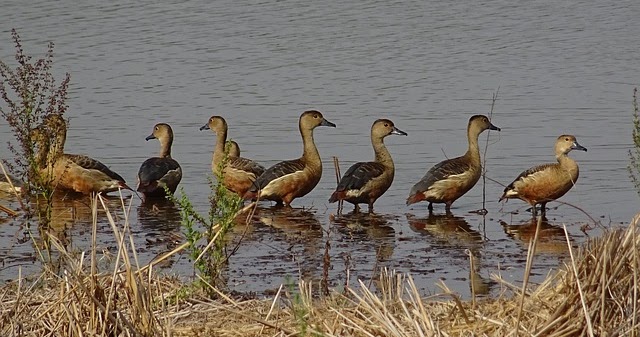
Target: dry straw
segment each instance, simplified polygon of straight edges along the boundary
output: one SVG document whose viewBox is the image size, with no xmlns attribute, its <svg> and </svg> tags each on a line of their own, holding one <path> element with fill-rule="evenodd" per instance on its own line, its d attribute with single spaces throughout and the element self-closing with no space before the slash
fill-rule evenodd
<svg viewBox="0 0 640 337">
<path fill-rule="evenodd" d="M 636 231 L 638 216 L 626 229 L 608 230 L 602 237 L 592 239 L 575 251 L 568 243 L 569 253 L 565 265 L 538 286 L 508 284 L 498 276 L 493 277 L 513 292 L 494 299 L 476 299 L 475 303 L 462 300 L 442 283 L 438 285 L 442 291 L 436 295 L 426 296 L 419 291 L 410 276 L 389 271 L 382 272 L 374 290 L 362 283 L 354 289 L 318 296 L 317 285 L 300 280 L 297 289 L 280 288 L 274 298 L 262 300 L 237 300 L 220 292 L 219 299 L 213 300 L 197 292 L 185 292 L 189 287 L 173 278 L 156 273 L 152 267 L 139 265 L 126 215 L 131 206 L 122 204 L 125 223 L 116 225 L 111 212 L 99 196 L 93 203 L 94 215 L 100 210 L 106 212 L 118 249 L 111 261 L 112 270 L 99 270 L 107 256 L 98 253 L 95 241 L 95 216 L 93 250 L 86 253 L 74 254 L 54 239 L 53 246 L 64 261 L 62 272 L 55 273 L 45 267 L 41 274 L 27 279 L 22 276 L 0 288 L 0 336 L 397 336 L 637 336 L 638 325 L 637 293 L 639 260 L 637 254 L 639 236 Z"/>
</svg>

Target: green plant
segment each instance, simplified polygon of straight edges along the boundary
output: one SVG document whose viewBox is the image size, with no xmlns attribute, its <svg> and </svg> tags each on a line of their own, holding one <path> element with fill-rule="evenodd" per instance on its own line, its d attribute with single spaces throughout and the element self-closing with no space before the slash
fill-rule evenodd
<svg viewBox="0 0 640 337">
<path fill-rule="evenodd" d="M 57 84 L 52 73 L 54 44 L 50 42 L 44 57 L 35 59 L 25 53 L 20 36 L 15 29 L 12 29 L 12 36 L 16 49 L 15 56 L 18 66 L 14 69 L 0 59 L 0 95 L 6 105 L 0 105 L 0 113 L 12 129 L 16 142 L 8 142 L 8 146 L 14 157 L 12 162 L 4 161 L 8 168 L 20 180 L 24 182 L 22 194 L 26 201 L 33 196 L 44 196 L 44 204 L 39 213 L 41 223 L 47 222 L 50 217 L 51 199 L 53 192 L 53 187 L 40 174 L 41 163 L 38 159 L 38 150 L 46 151 L 49 143 L 37 143 L 33 135 L 34 128 L 45 117 L 53 113 L 63 114 L 67 109 L 68 88 L 71 76 L 67 73 L 62 81 Z M 27 216 L 31 214 L 28 202 L 20 203 Z M 51 139 L 51 134 L 45 134 L 43 139 Z"/>
<path fill-rule="evenodd" d="M 235 217 L 242 206 L 243 200 L 237 195 L 227 190 L 223 184 L 224 173 L 222 169 L 228 160 L 228 144 L 225 149 L 225 155 L 215 174 L 216 180 L 209 178 L 209 183 L 212 192 L 209 197 L 210 206 L 207 220 L 195 210 L 190 200 L 182 188 L 180 190 L 181 197 L 169 196 L 180 208 L 183 229 L 189 245 L 187 249 L 200 278 L 209 285 L 218 286 L 224 285 L 223 269 L 232 253 L 228 252 L 226 245 L 228 232 L 233 228 Z"/>
<path fill-rule="evenodd" d="M 637 99 L 637 88 L 634 88 L 633 93 L 633 98 L 632 102 L 633 110 L 633 124 L 632 137 L 633 141 L 634 149 L 629 150 L 630 163 L 627 167 L 632 181 L 635 187 L 638 194 L 640 195 L 640 120 L 638 104 Z"/>
</svg>

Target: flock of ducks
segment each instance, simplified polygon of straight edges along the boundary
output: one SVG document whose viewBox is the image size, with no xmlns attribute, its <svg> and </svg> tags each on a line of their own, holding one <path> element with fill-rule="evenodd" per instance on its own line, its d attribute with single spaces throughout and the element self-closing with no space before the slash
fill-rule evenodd
<svg viewBox="0 0 640 337">
<path fill-rule="evenodd" d="M 318 126 L 336 127 L 317 110 L 303 112 L 298 123 L 303 145 L 303 152 L 300 158 L 280 162 L 268 168 L 241 156 L 238 144 L 227 140 L 228 127 L 224 117 L 213 116 L 199 130 L 211 130 L 216 136 L 216 144 L 213 153 L 211 167 L 227 189 L 245 199 L 274 201 L 279 205 L 290 206 L 293 200 L 304 196 L 315 188 L 322 176 L 322 162 L 313 138 L 313 130 Z M 122 177 L 97 160 L 83 155 L 68 154 L 64 152 L 67 124 L 60 114 L 50 114 L 44 118 L 43 123 L 32 131 L 32 139 L 37 145 L 36 161 L 43 179 L 56 188 L 86 194 L 99 192 L 106 193 L 122 189 L 135 190 L 128 186 Z M 406 201 L 407 205 L 423 201 L 429 202 L 428 209 L 432 212 L 434 203 L 444 203 L 446 211 L 450 210 L 451 205 L 474 186 L 482 174 L 478 137 L 485 130 L 501 130 L 484 115 L 475 115 L 470 118 L 467 126 L 468 150 L 464 155 L 442 161 L 431 168 L 411 189 Z M 395 169 L 392 158 L 384 143 L 384 138 L 390 135 L 408 135 L 387 119 L 377 119 L 371 127 L 371 140 L 375 155 L 374 161 L 356 163 L 349 168 L 330 197 L 328 202 L 346 201 L 354 205 L 354 211 L 359 212 L 359 204 L 368 204 L 368 211 L 372 212 L 375 201 L 386 192 L 393 182 Z M 578 164 L 567 154 L 572 150 L 588 151 L 571 135 L 561 135 L 555 142 L 555 155 L 558 162 L 533 167 L 523 172 L 505 188 L 500 200 L 517 198 L 529 203 L 536 217 L 536 205 L 540 205 L 543 217 L 546 203 L 562 196 L 576 183 L 579 175 Z M 166 191 L 174 193 L 182 177 L 182 171 L 178 162 L 170 156 L 174 133 L 167 123 L 158 123 L 146 140 L 157 139 L 160 143 L 160 152 L 158 157 L 149 158 L 139 167 L 136 191 L 141 193 L 145 199 L 166 197 Z"/>
</svg>

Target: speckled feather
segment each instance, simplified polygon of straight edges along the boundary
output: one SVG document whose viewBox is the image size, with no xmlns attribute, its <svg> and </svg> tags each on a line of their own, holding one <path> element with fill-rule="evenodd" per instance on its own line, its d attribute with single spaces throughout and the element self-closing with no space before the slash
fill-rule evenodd
<svg viewBox="0 0 640 337">
<path fill-rule="evenodd" d="M 63 156 L 74 163 L 83 168 L 89 170 L 97 170 L 102 172 L 112 179 L 120 181 L 123 183 L 126 181 L 119 175 L 111 170 L 105 165 L 97 160 L 84 155 L 64 154 Z"/>
<path fill-rule="evenodd" d="M 466 160 L 464 156 L 459 157 L 443 161 L 437 164 L 429 170 L 419 182 L 412 187 L 410 194 L 411 196 L 426 191 L 437 182 L 448 178 L 453 175 L 459 175 L 464 173 L 471 169 L 472 166 L 470 162 Z"/>
<path fill-rule="evenodd" d="M 384 172 L 385 166 L 376 162 L 359 162 L 350 167 L 341 180 L 336 190 L 337 191 L 357 190 L 362 188 L 370 181 L 377 177 L 381 176 Z"/>
<path fill-rule="evenodd" d="M 273 166 L 268 169 L 261 175 L 256 180 L 253 187 L 251 188 L 250 192 L 256 192 L 260 189 L 262 189 L 268 185 L 272 181 L 290 174 L 292 174 L 298 171 L 303 171 L 305 167 L 305 162 L 301 159 L 295 159 L 281 162 Z"/>
</svg>

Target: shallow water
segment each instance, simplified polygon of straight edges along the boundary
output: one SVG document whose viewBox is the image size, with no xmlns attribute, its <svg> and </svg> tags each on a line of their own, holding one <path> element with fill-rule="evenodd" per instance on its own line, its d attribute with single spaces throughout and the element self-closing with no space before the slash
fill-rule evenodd
<svg viewBox="0 0 640 337">
<path fill-rule="evenodd" d="M 56 42 L 56 71 L 72 73 L 67 152 L 89 154 L 105 163 L 133 184 L 140 163 L 158 152 L 158 142 L 144 142 L 156 122 L 170 122 L 176 135 L 172 153 L 185 172 L 181 185 L 200 211 L 206 212 L 213 134 L 197 130 L 213 113 L 226 117 L 230 136 L 239 143 L 244 155 L 268 166 L 302 152 L 296 122 L 301 112 L 315 107 L 339 127 L 316 129 L 315 139 L 324 162 L 323 180 L 309 195 L 294 202 L 295 210 L 274 211 L 265 203 L 251 225 L 229 267 L 229 285 L 233 290 L 265 293 L 291 277 L 320 278 L 326 241 L 330 243 L 332 286 L 344 285 L 347 265 L 352 285 L 358 278 L 368 282 L 382 266 L 411 273 L 422 290 L 435 292 L 438 279 L 465 296 L 469 293 L 469 251 L 475 255 L 483 290 L 500 291 L 489 279 L 493 272 L 513 281 L 521 280 L 531 228 L 525 205 L 517 200 L 497 204 L 502 188 L 527 167 L 554 160 L 552 146 L 558 134 L 571 133 L 590 151 L 570 153 L 581 164 L 580 181 L 561 201 L 576 205 L 606 226 L 626 224 L 638 210 L 638 198 L 626 171 L 631 140 L 631 95 L 640 75 L 637 47 L 637 1 L 564 3 L 550 2 L 519 3 L 496 1 L 480 5 L 451 4 L 438 2 L 240 2 L 236 1 L 157 3 L 153 2 L 81 4 L 67 0 L 57 2 L 33 1 L 26 5 L 16 0 L 4 4 L 0 30 L 0 59 L 11 62 L 14 50 L 9 30 L 17 27 L 29 54 L 42 53 L 48 41 Z M 503 132 L 490 132 L 487 154 L 486 218 L 469 212 L 482 208 L 482 182 L 454 204 L 452 216 L 446 217 L 441 204 L 430 218 L 424 203 L 405 207 L 404 202 L 412 185 L 437 161 L 464 153 L 466 146 L 465 126 L 470 115 L 491 111 L 491 96 L 499 91 L 492 120 Z M 343 172 L 355 161 L 372 160 L 369 125 L 378 118 L 387 117 L 410 136 L 386 138 L 397 167 L 394 185 L 376 204 L 376 215 L 347 216 L 331 220 L 337 206 L 326 201 L 336 185 L 331 156 L 338 156 Z M 169 249 L 180 232 L 180 213 L 173 207 L 145 208 L 135 199 L 130 217 L 142 263 Z M 566 223 L 574 246 L 586 239 L 579 226 L 591 221 L 582 211 L 563 204 L 550 203 L 548 236 L 534 267 L 535 282 L 560 264 L 567 252 L 561 225 Z M 38 269 L 33 262 L 33 247 L 20 224 L 6 221 L 0 225 L 0 280 L 14 279 L 21 265 L 27 272 Z M 90 235 L 89 200 L 75 200 L 57 205 L 58 228 L 74 246 L 84 249 Z M 191 275 L 188 259 L 184 256 L 165 267 L 166 272 Z M 101 247 L 115 247 L 106 218 L 100 216 Z M 7 126 L 1 123 L 0 139 L 3 144 L 12 139 Z M 10 152 L 3 146 L 0 155 L 9 158 Z M 483 147 L 487 133 L 480 136 Z"/>
</svg>

